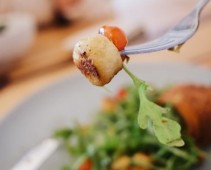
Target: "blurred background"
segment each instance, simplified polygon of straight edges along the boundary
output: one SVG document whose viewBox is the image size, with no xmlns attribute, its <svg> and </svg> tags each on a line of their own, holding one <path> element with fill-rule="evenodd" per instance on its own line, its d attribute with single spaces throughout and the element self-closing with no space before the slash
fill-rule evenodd
<svg viewBox="0 0 211 170">
<path fill-rule="evenodd" d="M 196 2 L 196 0 L 103 0 L 0 0 L 0 105 L 0 118 L 4 116 L 6 112 L 11 110 L 29 96 L 35 93 L 40 89 L 49 85 L 71 74 L 74 67 L 72 60 L 72 50 L 75 43 L 82 38 L 96 34 L 98 30 L 101 26 L 106 24 L 119 26 L 126 32 L 130 44 L 138 43 L 147 41 L 157 37 L 173 26 L 184 16 L 190 11 Z M 131 62 L 138 60 L 142 62 L 164 62 L 169 61 L 178 62 L 190 62 L 204 67 L 211 68 L 211 4 L 208 4 L 204 10 L 201 17 L 202 19 L 200 27 L 196 35 L 184 46 L 179 54 L 171 52 L 165 51 L 142 55 L 138 55 L 134 56 Z"/>
</svg>

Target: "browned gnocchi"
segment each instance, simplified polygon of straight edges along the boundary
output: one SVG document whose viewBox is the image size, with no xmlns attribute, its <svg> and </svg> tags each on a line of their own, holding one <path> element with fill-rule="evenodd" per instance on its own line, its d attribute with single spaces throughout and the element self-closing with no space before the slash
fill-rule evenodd
<svg viewBox="0 0 211 170">
<path fill-rule="evenodd" d="M 84 75 L 88 78 L 91 83 L 98 86 L 102 86 L 110 82 L 115 75 L 123 68 L 123 62 L 119 52 L 115 45 L 106 37 L 102 35 L 98 34 L 96 35 L 82 40 L 77 43 L 74 48 L 73 55 L 73 59 L 75 64 Z"/>
</svg>

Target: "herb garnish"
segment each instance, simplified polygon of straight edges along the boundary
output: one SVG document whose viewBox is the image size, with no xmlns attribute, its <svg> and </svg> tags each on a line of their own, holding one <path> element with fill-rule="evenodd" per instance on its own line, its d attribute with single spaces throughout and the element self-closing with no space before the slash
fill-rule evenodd
<svg viewBox="0 0 211 170">
<path fill-rule="evenodd" d="M 123 68 L 128 75 L 130 76 L 133 81 L 134 84 L 138 90 L 138 92 L 140 100 L 140 105 L 138 115 L 138 121 L 139 125 L 142 129 L 146 129 L 147 128 L 149 123 L 151 123 L 152 129 L 153 127 L 154 132 L 160 143 L 171 146 L 175 146 L 179 147 L 184 145 L 184 142 L 181 137 L 181 132 L 180 134 L 181 129 L 180 125 L 175 121 L 170 119 L 164 114 L 168 114 L 170 112 L 169 108 L 164 108 L 152 102 L 147 98 L 146 93 L 151 88 L 145 81 L 141 80 L 129 71 L 126 67 L 127 66 L 123 66 Z"/>
</svg>

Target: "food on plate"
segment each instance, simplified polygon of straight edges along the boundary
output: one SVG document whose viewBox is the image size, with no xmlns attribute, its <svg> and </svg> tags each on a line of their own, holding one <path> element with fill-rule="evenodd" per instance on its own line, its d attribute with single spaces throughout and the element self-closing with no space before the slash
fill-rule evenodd
<svg viewBox="0 0 211 170">
<path fill-rule="evenodd" d="M 102 86 L 110 82 L 113 77 L 123 68 L 132 80 L 135 86 L 138 90 L 137 93 L 139 94 L 140 102 L 140 106 L 138 112 L 138 121 L 140 128 L 144 129 L 149 128 L 153 129 L 155 136 L 158 138 L 159 142 L 171 146 L 175 146 L 179 147 L 184 145 L 184 142 L 181 137 L 181 127 L 176 121 L 172 120 L 165 116 L 169 111 L 167 108 L 164 108 L 152 102 L 147 98 L 146 94 L 151 88 L 146 82 L 140 79 L 133 74 L 123 63 L 125 58 L 128 59 L 128 56 L 120 56 L 119 50 L 123 50 L 127 43 L 127 39 L 125 35 L 121 29 L 117 27 L 111 26 L 104 26 L 99 30 L 99 34 L 89 38 L 82 40 L 76 44 L 73 53 L 73 59 L 75 64 L 86 77 L 95 85 Z"/>
<path fill-rule="evenodd" d="M 211 143 L 211 134 L 206 130 L 211 129 L 211 89 L 210 87 L 202 86 L 195 86 L 190 84 L 188 85 L 182 85 L 172 88 L 165 92 L 165 94 L 160 97 L 159 100 L 160 103 L 169 103 L 173 104 L 175 108 L 180 114 L 188 128 L 188 132 L 194 137 L 199 144 L 207 145 Z"/>
<path fill-rule="evenodd" d="M 205 133 L 210 136 L 209 131 L 204 131 L 203 126 L 205 119 L 210 119 L 205 122 L 211 122 L 211 105 L 208 104 L 205 112 L 200 105 L 205 101 L 210 104 L 211 100 L 211 95 L 209 95 L 211 88 L 197 85 L 187 85 L 178 85 L 162 90 L 157 90 L 147 94 L 151 101 L 167 105 L 171 110 L 166 117 L 176 120 L 182 124 L 182 135 L 185 142 L 185 146 L 178 148 L 165 145 L 158 142 L 151 129 L 144 130 L 139 128 L 139 126 L 136 113 L 138 112 L 140 100 L 138 93 L 138 89 L 133 86 L 123 87 L 116 95 L 107 97 L 103 100 L 101 108 L 94 118 L 93 122 L 87 125 L 76 123 L 74 127 L 61 129 L 55 132 L 55 136 L 63 140 L 65 146 L 73 159 L 74 160 L 63 168 L 66 170 L 70 170 L 74 169 L 83 170 L 163 170 L 189 170 L 195 166 L 199 165 L 206 156 L 205 152 L 201 150 L 201 146 L 206 143 L 210 143 L 210 138 L 203 138 L 203 141 L 198 141 L 198 139 L 195 135 L 191 133 L 190 129 L 194 124 L 193 120 L 187 123 L 185 115 L 191 118 L 197 117 L 200 126 L 197 126 L 197 131 L 199 136 L 206 136 Z M 180 104 L 185 102 L 185 107 L 191 109 L 192 114 L 190 115 L 189 109 L 178 109 L 184 107 Z M 194 101 L 198 107 L 192 105 Z M 210 127 L 211 125 L 206 125 L 206 127 Z"/>
</svg>

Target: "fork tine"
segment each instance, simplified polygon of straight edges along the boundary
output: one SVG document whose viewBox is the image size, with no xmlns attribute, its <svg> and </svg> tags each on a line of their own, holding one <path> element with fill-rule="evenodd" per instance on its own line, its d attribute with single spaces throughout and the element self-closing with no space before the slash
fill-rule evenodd
<svg viewBox="0 0 211 170">
<path fill-rule="evenodd" d="M 122 55 L 137 54 L 148 53 L 156 51 L 164 50 L 172 47 L 169 47 L 169 44 L 175 44 L 175 40 L 173 39 L 164 38 L 166 37 L 164 36 L 162 37 L 160 37 L 160 38 L 150 42 L 135 46 L 131 46 L 130 48 L 127 48 L 119 53 Z"/>
</svg>

